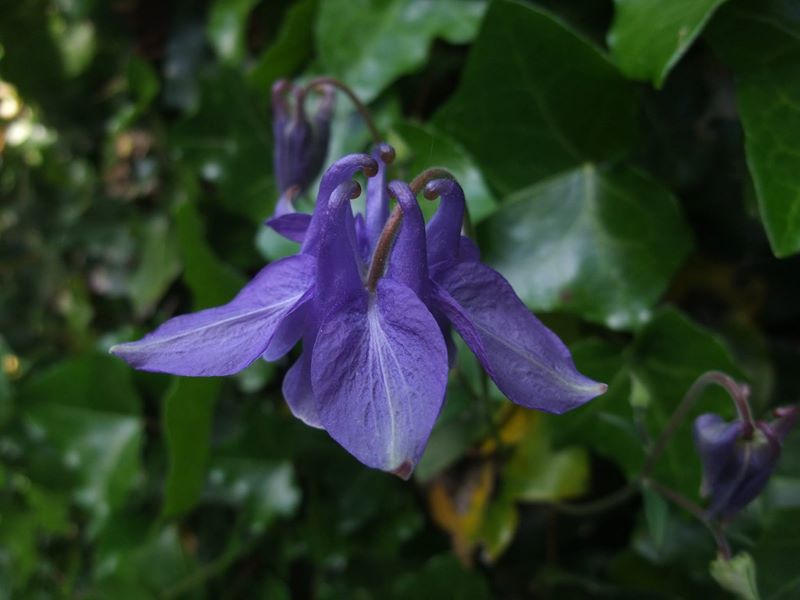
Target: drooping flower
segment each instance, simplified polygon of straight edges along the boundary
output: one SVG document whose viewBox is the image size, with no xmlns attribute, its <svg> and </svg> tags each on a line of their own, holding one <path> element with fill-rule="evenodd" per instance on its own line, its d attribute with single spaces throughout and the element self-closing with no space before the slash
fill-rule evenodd
<svg viewBox="0 0 800 600">
<path fill-rule="evenodd" d="M 323 176 L 313 214 L 295 221 L 289 233 L 302 243 L 299 253 L 266 266 L 229 304 L 172 319 L 139 341 L 115 346 L 111 351 L 139 369 L 197 376 L 226 375 L 241 370 L 259 357 L 272 361 L 284 355 L 302 338 L 303 352 L 285 375 L 283 393 L 292 412 L 309 425 L 322 428 L 364 464 L 408 477 L 420 458 L 445 398 L 451 323 L 462 336 L 500 388 L 516 403 L 552 412 L 570 410 L 606 390 L 577 371 L 565 346 L 526 309 L 504 278 L 480 262 L 477 248 L 459 232 L 465 208 L 462 189 L 452 180 L 435 180 L 426 187 L 427 196 L 442 195 L 440 206 L 427 229 L 414 192 L 404 182 L 385 183 L 385 168 L 395 158 L 392 147 L 379 143 L 371 155 L 350 155 L 334 163 Z M 360 170 L 369 178 L 364 215 L 354 215 L 349 201 L 361 191 L 351 178 Z M 286 213 L 269 221 L 280 232 L 285 217 L 301 213 Z M 389 214 L 390 195 L 396 198 L 398 206 Z"/>
<path fill-rule="evenodd" d="M 577 371 L 569 351 L 560 339 L 531 313 L 500 274 L 480 262 L 478 248 L 461 233 L 466 208 L 464 192 L 454 179 L 437 179 L 427 183 L 424 194 L 430 199 L 441 197 L 440 205 L 426 229 L 424 243 L 416 242 L 414 248 L 404 247 L 391 254 L 390 274 L 408 264 L 408 257 L 427 246 L 419 260 L 424 261 L 427 255 L 427 275 L 419 287 L 418 294 L 434 316 L 447 343 L 451 365 L 455 351 L 450 332 L 451 325 L 456 329 L 503 393 L 512 401 L 525 407 L 559 414 L 577 407 L 606 391 L 606 385 L 592 381 Z M 367 255 L 374 250 L 376 235 L 389 217 L 388 198 L 379 193 L 383 175 L 381 171 L 369 184 L 363 237 L 358 244 L 367 246 Z M 386 155 L 387 149 L 375 149 Z"/>
<path fill-rule="evenodd" d="M 741 419 L 728 423 L 716 414 L 703 414 L 696 419 L 694 425 L 694 438 L 696 447 L 701 459 L 703 470 L 702 496 L 711 498 L 707 512 L 709 517 L 725 519 L 732 517 L 759 495 L 766 485 L 776 466 L 784 440 L 797 421 L 798 407 L 782 407 L 774 411 L 775 418 L 772 422 L 757 421 L 753 424 Z"/>
<path fill-rule="evenodd" d="M 260 356 L 271 361 L 282 356 L 303 336 L 304 352 L 286 376 L 284 387 L 292 411 L 311 424 L 321 427 L 364 464 L 407 477 L 420 458 L 443 402 L 447 377 L 446 349 L 433 317 L 418 295 L 420 282 L 426 278 L 424 222 L 415 198 L 403 183 L 393 184 L 406 217 L 400 232 L 400 241 L 412 235 L 421 246 L 407 268 L 391 277 L 380 274 L 365 286 L 363 260 L 356 248 L 354 219 L 349 200 L 358 194 L 358 186 L 350 179 L 360 169 L 373 176 L 379 169 L 369 155 L 352 155 L 335 163 L 322 179 L 318 200 L 299 254 L 268 265 L 227 305 L 173 318 L 139 341 L 115 346 L 110 350 L 138 369 L 193 376 L 228 375 L 244 368 Z M 398 247 L 414 246 L 403 241 Z"/>
<path fill-rule="evenodd" d="M 305 191 L 317 176 L 322 168 L 328 149 L 331 121 L 335 99 L 333 87 L 322 86 L 322 96 L 310 120 L 307 116 L 305 106 L 306 90 L 286 80 L 280 80 L 273 85 L 272 95 L 274 148 L 274 171 L 280 195 L 275 211 L 276 216 L 295 213 L 292 202 L 299 194 Z"/>
</svg>

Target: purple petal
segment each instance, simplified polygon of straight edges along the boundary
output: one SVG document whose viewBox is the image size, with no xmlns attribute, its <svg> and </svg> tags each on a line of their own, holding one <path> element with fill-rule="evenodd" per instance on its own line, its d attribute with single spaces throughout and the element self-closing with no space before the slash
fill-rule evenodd
<svg viewBox="0 0 800 600">
<path fill-rule="evenodd" d="M 508 282 L 492 269 L 476 262 L 456 264 L 439 274 L 437 283 L 447 291 L 461 309 L 457 318 L 452 319 L 453 324 L 476 355 L 502 392 L 512 401 L 526 407 L 559 414 L 575 408 L 606 391 L 607 386 L 587 378 L 577 371 L 569 351 L 560 339 L 533 316 L 516 295 Z M 456 309 L 448 302 L 438 302 L 437 306 L 445 313 L 456 314 Z"/>
<path fill-rule="evenodd" d="M 352 154 L 341 158 L 328 168 L 321 180 L 314 210 L 301 250 L 304 254 L 318 254 L 320 239 L 324 223 L 327 219 L 327 215 L 329 200 L 335 189 L 341 184 L 350 180 L 358 171 L 363 170 L 367 176 L 372 176 L 377 172 L 378 166 L 373 158 L 365 154 Z"/>
<path fill-rule="evenodd" d="M 731 464 L 735 459 L 734 455 L 737 442 L 744 430 L 744 423 L 737 421 L 730 423 L 725 422 L 721 417 L 715 414 L 708 413 L 701 415 L 695 420 L 693 429 L 695 445 L 700 456 L 703 469 L 703 480 L 701 488 L 701 494 L 706 497 L 716 490 L 722 491 L 723 495 L 729 495 L 730 491 L 721 490 L 724 486 L 725 473 L 736 467 Z M 727 486 L 731 486 L 736 482 L 730 481 Z"/>
<path fill-rule="evenodd" d="M 376 176 L 369 179 L 367 185 L 365 212 L 366 234 L 371 254 L 389 215 L 389 196 L 386 183 L 386 164 L 383 158 L 390 156 L 394 159 L 394 150 L 387 144 L 379 144 L 372 150 L 372 156 L 378 164 L 378 172 Z"/>
<path fill-rule="evenodd" d="M 303 351 L 300 356 L 290 368 L 284 378 L 282 386 L 282 393 L 293 415 L 311 427 L 322 428 L 319 413 L 318 404 L 312 390 L 311 377 L 311 360 L 314 343 L 314 338 L 312 337 L 303 340 Z"/>
<path fill-rule="evenodd" d="M 266 267 L 228 304 L 171 319 L 139 341 L 117 345 L 109 350 L 138 369 L 191 376 L 215 376 L 228 375 L 242 370 L 268 350 L 275 335 L 284 321 L 311 299 L 316 262 L 310 257 L 297 255 L 274 262 Z M 296 327 L 294 331 L 283 330 L 277 347 L 272 351 L 273 355 L 297 341 L 300 331 Z M 294 334 L 294 342 L 289 339 Z"/>
<path fill-rule="evenodd" d="M 775 418 L 768 426 L 773 436 L 782 444 L 788 434 L 794 427 L 800 415 L 797 406 L 785 406 L 774 409 L 773 414 Z"/>
<path fill-rule="evenodd" d="M 271 218 L 266 221 L 266 225 L 285 238 L 298 243 L 303 243 L 311 219 L 311 215 L 304 213 L 295 212 L 293 213 L 286 213 Z"/>
<path fill-rule="evenodd" d="M 740 511 L 758 495 L 766 485 L 777 463 L 780 453 L 780 444 L 768 424 L 761 422 L 756 423 L 756 430 L 750 438 L 745 438 L 746 424 L 739 420 L 727 423 L 716 414 L 703 414 L 696 419 L 694 425 L 694 438 L 703 469 L 703 484 L 701 490 L 704 496 L 712 496 L 708 511 L 709 517 L 729 517 Z"/>
<path fill-rule="evenodd" d="M 426 186 L 425 195 L 433 198 L 440 195 L 440 204 L 427 226 L 427 239 L 429 263 L 431 265 L 452 261 L 458 258 L 462 227 L 465 210 L 465 200 L 463 190 L 455 180 L 445 179 L 440 179 L 429 182 Z"/>
<path fill-rule="evenodd" d="M 324 314 L 329 306 L 336 305 L 353 294 L 363 290 L 359 268 L 360 258 L 355 247 L 355 229 L 350 200 L 358 195 L 360 188 L 354 181 L 345 181 L 334 190 L 330 197 L 321 230 L 318 251 L 315 288 L 317 299 L 317 310 L 319 314 Z"/>
<path fill-rule="evenodd" d="M 428 276 L 425 225 L 423 216 L 415 195 L 406 183 L 399 181 L 393 181 L 389 185 L 390 192 L 397 200 L 402 212 L 402 220 L 396 242 L 390 256 L 387 274 L 391 278 L 407 286 L 417 295 L 424 298 L 427 291 Z"/>
<path fill-rule="evenodd" d="M 443 402 L 447 377 L 447 353 L 441 333 L 432 315 L 412 291 L 400 283 L 384 278 L 379 281 L 375 295 L 364 294 L 352 299 L 328 318 L 321 328 L 313 352 L 311 370 L 313 389 L 320 402 L 320 414 L 322 423 L 331 436 L 365 465 L 408 477 L 421 456 Z"/>
<path fill-rule="evenodd" d="M 465 261 L 472 262 L 480 260 L 480 251 L 477 245 L 471 240 L 465 236 L 461 236 L 459 246 L 459 261 Z"/>
<path fill-rule="evenodd" d="M 362 263 L 365 265 L 369 263 L 371 251 L 370 244 L 367 235 L 365 220 L 362 214 L 357 214 L 354 219 L 354 227 L 356 244 Z"/>
</svg>

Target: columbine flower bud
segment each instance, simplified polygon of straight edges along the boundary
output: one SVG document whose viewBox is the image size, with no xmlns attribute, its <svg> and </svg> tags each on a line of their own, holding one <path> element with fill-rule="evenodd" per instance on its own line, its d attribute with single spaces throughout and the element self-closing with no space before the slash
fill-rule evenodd
<svg viewBox="0 0 800 600">
<path fill-rule="evenodd" d="M 771 422 L 758 421 L 753 424 L 740 420 L 728 423 L 716 414 L 705 414 L 698 417 L 694 424 L 694 439 L 703 467 L 702 495 L 712 500 L 707 512 L 710 518 L 728 518 L 733 516 L 753 500 L 765 487 L 778 461 L 783 441 L 798 419 L 797 407 L 782 407 L 774 411 L 775 419 Z"/>
<path fill-rule="evenodd" d="M 286 80 L 280 80 L 274 84 L 272 91 L 274 146 L 274 164 L 277 183 L 281 196 L 281 203 L 287 204 L 285 212 L 291 212 L 290 201 L 310 185 L 321 169 L 327 153 L 330 134 L 330 125 L 334 104 L 334 89 L 329 86 L 320 86 L 322 96 L 310 121 L 304 107 L 306 93 L 303 89 Z M 280 207 L 276 212 L 281 212 Z"/>
</svg>

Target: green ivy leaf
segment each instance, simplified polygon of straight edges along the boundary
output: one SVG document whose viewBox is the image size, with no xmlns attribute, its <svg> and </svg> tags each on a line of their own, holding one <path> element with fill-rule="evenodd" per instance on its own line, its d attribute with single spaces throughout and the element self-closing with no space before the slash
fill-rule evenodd
<svg viewBox="0 0 800 600">
<path fill-rule="evenodd" d="M 755 186 L 761 215 L 772 249 L 777 256 L 784 257 L 800 250 L 800 156 L 796 148 L 800 124 L 800 17 L 792 3 L 779 1 L 741 0 L 726 5 L 712 23 L 709 33 L 714 48 L 734 71 L 737 103 L 745 134 L 747 161 Z"/>
<path fill-rule="evenodd" d="M 246 54 L 245 38 L 248 16 L 259 0 L 215 0 L 211 7 L 207 26 L 208 38 L 222 61 L 236 63 L 242 60 Z"/>
<path fill-rule="evenodd" d="M 245 283 L 245 279 L 231 267 L 223 262 L 214 254 L 205 237 L 205 228 L 194 204 L 187 201 L 178 206 L 175 216 L 179 249 L 184 266 L 183 279 L 192 291 L 195 310 L 216 306 L 230 301 Z"/>
<path fill-rule="evenodd" d="M 165 485 L 165 497 L 162 511 L 165 517 L 177 516 L 193 508 L 200 496 L 206 477 L 206 469 L 209 455 L 213 413 L 222 383 L 219 378 L 175 378 L 164 399 L 163 420 L 169 460 L 169 468 Z"/>
<path fill-rule="evenodd" d="M 797 557 L 800 550 L 800 508 L 772 511 L 768 516 L 765 528 L 753 552 L 753 556 L 759 567 L 759 583 L 766 598 L 777 600 L 786 600 L 800 596 L 800 577 L 797 570 Z"/>
<path fill-rule="evenodd" d="M 516 447 L 505 469 L 503 495 L 518 501 L 537 502 L 552 502 L 579 496 L 587 490 L 589 478 L 588 456 L 583 448 L 572 447 L 559 450 L 553 449 L 549 433 L 549 420 L 542 418 L 538 418 L 533 421 L 533 428 Z"/>
<path fill-rule="evenodd" d="M 281 76 L 288 76 L 297 69 L 310 57 L 313 46 L 313 23 L 316 11 L 316 0 L 301 0 L 288 8 L 280 29 L 273 44 L 263 52 L 248 75 L 248 81 L 252 88 L 265 97 L 269 94 L 273 83 Z"/>
<path fill-rule="evenodd" d="M 634 134 L 637 96 L 635 89 L 596 48 L 550 15 L 522 3 L 499 0 L 492 4 L 473 47 L 459 88 L 434 121 L 461 142 L 477 161 L 491 182 L 503 193 L 508 193 L 546 177 L 586 162 L 616 155 L 628 147 Z"/>
<path fill-rule="evenodd" d="M 78 484 L 74 494 L 76 502 L 94 515 L 97 526 L 114 510 L 121 505 L 127 494 L 137 482 L 140 472 L 139 452 L 142 441 L 142 426 L 139 416 L 139 400 L 132 386 L 129 368 L 116 358 L 100 355 L 89 355 L 62 362 L 29 382 L 21 391 L 21 411 L 35 438 L 41 438 L 40 444 L 52 447 L 60 456 L 64 469 L 75 476 Z"/>
<path fill-rule="evenodd" d="M 196 560 L 182 544 L 176 527 L 170 526 L 160 529 L 152 528 L 149 522 L 129 514 L 126 519 L 117 519 L 98 545 L 97 551 L 99 567 L 95 569 L 94 595 L 89 598 L 116 598 L 120 600 L 133 600 L 152 596 L 156 591 L 161 595 L 196 571 Z M 195 596 L 181 595 L 190 598 Z"/>
<path fill-rule="evenodd" d="M 301 493 L 295 481 L 294 471 L 290 463 L 230 456 L 217 456 L 212 460 L 205 496 L 208 500 L 230 505 L 244 511 L 242 516 L 252 533 L 261 533 L 278 517 L 292 516 L 299 505 Z"/>
<path fill-rule="evenodd" d="M 157 217 L 148 222 L 142 234 L 144 238 L 139 265 L 128 281 L 128 293 L 132 301 L 135 313 L 140 316 L 147 315 L 161 298 L 180 272 L 181 266 L 178 250 L 177 240 L 166 219 L 161 217 Z"/>
<path fill-rule="evenodd" d="M 395 126 L 394 130 L 401 139 L 401 143 L 396 146 L 404 151 L 398 157 L 398 161 L 403 162 L 409 179 L 427 168 L 434 166 L 442 166 L 451 171 L 464 189 L 470 218 L 473 223 L 480 222 L 495 210 L 496 202 L 488 188 L 481 173 L 468 153 L 453 139 L 429 125 L 422 125 L 406 122 Z M 430 203 L 425 203 L 423 207 L 429 215 L 436 208 Z"/>
<path fill-rule="evenodd" d="M 316 37 L 319 57 L 324 71 L 344 81 L 366 102 L 373 99 L 399 76 L 412 72 L 424 63 L 433 39 L 440 37 L 452 43 L 462 44 L 471 40 L 477 29 L 486 7 L 484 0 L 438 0 L 434 2 L 409 2 L 405 0 L 364 0 L 358 3 L 347 0 L 327 0 L 321 2 L 316 25 Z"/>
<path fill-rule="evenodd" d="M 691 238 L 674 197 L 653 180 L 629 169 L 609 169 L 586 165 L 515 193 L 479 230 L 481 247 L 485 249 L 486 260 L 508 278 L 521 298 L 533 309 L 568 311 L 615 329 L 635 328 L 648 320 L 652 309 L 691 247 Z"/>
<path fill-rule="evenodd" d="M 633 79 L 652 81 L 656 87 L 661 87 L 669 72 L 681 58 L 702 30 L 715 11 L 726 0 L 672 0 L 665 2 L 658 0 L 615 0 L 615 18 L 607 38 L 614 59 L 622 72 Z"/>
<path fill-rule="evenodd" d="M 175 157 L 191 167 L 195 174 L 218 190 L 212 197 L 230 212 L 244 217 L 260 225 L 270 213 L 277 198 L 271 167 L 272 157 L 272 142 L 271 127 L 255 98 L 245 85 L 242 75 L 230 68 L 222 68 L 205 76 L 202 85 L 202 103 L 197 113 L 179 123 L 171 132 L 170 139 Z"/>
<path fill-rule="evenodd" d="M 583 406 L 549 421 L 555 445 L 579 444 L 588 447 L 594 452 L 615 462 L 630 476 L 637 474 L 642 465 L 643 447 L 634 422 L 634 413 L 631 403 L 632 388 L 630 374 L 619 346 L 600 340 L 585 340 L 569 346 L 576 364 L 581 372 L 596 380 L 608 383 L 609 387 L 606 393 Z"/>
</svg>

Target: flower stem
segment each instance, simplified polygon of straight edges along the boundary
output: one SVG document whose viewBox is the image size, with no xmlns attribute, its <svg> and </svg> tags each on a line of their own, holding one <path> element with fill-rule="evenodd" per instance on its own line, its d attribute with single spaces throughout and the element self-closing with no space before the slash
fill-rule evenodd
<svg viewBox="0 0 800 600">
<path fill-rule="evenodd" d="M 749 385 L 740 385 L 732 378 L 726 374 L 718 371 L 710 371 L 703 374 L 694 382 L 673 414 L 666 426 L 662 431 L 649 453 L 641 472 L 640 477 L 644 478 L 649 474 L 655 463 L 663 453 L 669 441 L 688 415 L 703 390 L 712 383 L 721 386 L 729 393 L 735 404 L 740 417 L 749 427 L 751 433 L 755 426 L 748 402 L 749 392 Z"/>
<path fill-rule="evenodd" d="M 441 167 L 432 167 L 423 171 L 414 178 L 409 185 L 412 191 L 415 195 L 422 191 L 427 183 L 435 179 L 455 179 L 454 175 L 446 169 Z"/>
<path fill-rule="evenodd" d="M 645 458 L 645 462 L 639 474 L 625 486 L 614 492 L 597 500 L 581 504 L 556 503 L 556 508 L 562 512 L 578 516 L 584 516 L 606 511 L 624 502 L 638 491 L 640 484 L 646 483 L 655 489 L 661 485 L 649 479 L 649 475 L 666 448 L 671 438 L 688 415 L 703 390 L 712 383 L 719 385 L 728 391 L 735 403 L 741 419 L 754 428 L 753 420 L 748 401 L 750 387 L 745 384 L 739 384 L 728 375 L 718 371 L 710 371 L 703 374 L 693 383 Z"/>
<path fill-rule="evenodd" d="M 370 292 L 374 292 L 378 282 L 384 273 L 395 237 L 402 221 L 402 208 L 398 205 L 394 209 L 388 219 L 377 241 L 366 280 L 366 287 Z"/>
<path fill-rule="evenodd" d="M 298 101 L 301 106 L 304 102 L 307 94 L 312 88 L 328 85 L 336 88 L 346 94 L 353 104 L 363 119 L 375 143 L 379 144 L 382 140 L 380 133 L 376 126 L 371 113 L 364 103 L 357 97 L 354 91 L 341 81 L 332 77 L 324 76 L 311 79 L 301 90 Z"/>
</svg>

